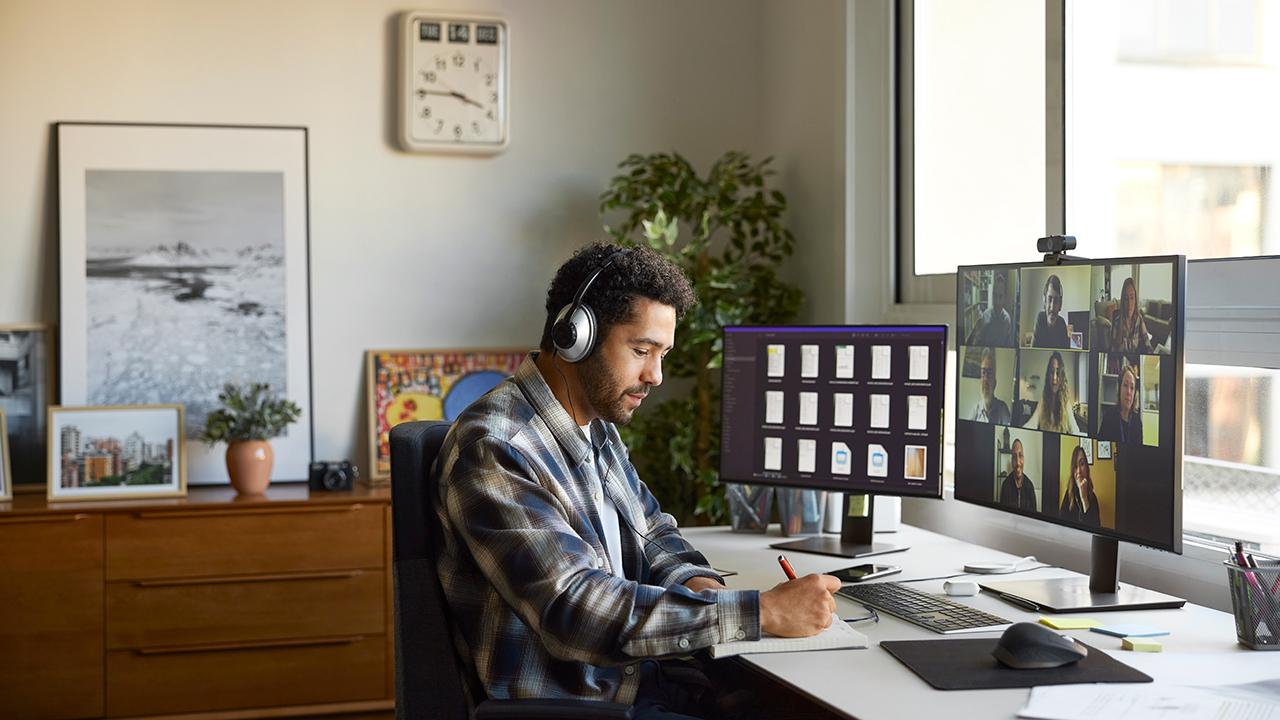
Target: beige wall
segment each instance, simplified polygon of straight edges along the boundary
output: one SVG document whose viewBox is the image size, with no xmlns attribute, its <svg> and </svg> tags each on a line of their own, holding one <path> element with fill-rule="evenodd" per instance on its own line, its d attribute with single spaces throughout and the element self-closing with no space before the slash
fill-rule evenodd
<svg viewBox="0 0 1280 720">
<path fill-rule="evenodd" d="M 596 200 L 617 162 L 629 153 L 678 149 L 702 168 L 728 148 L 778 156 L 780 186 L 792 197 L 791 225 L 800 243 L 788 274 L 809 291 L 806 320 L 840 321 L 842 230 L 844 3 L 834 0 L 801 4 L 735 0 L 624 2 L 616 0 L 462 1 L 433 3 L 433 9 L 498 13 L 509 21 L 512 43 L 511 147 L 492 158 L 405 154 L 394 148 L 392 83 L 395 75 L 394 17 L 409 6 L 384 0 L 242 1 L 135 0 L 104 3 L 63 0 L 6 0 L 0 8 L 0 287 L 0 322 L 57 321 L 56 212 L 49 125 L 59 120 L 304 125 L 310 129 L 310 228 L 316 457 L 363 459 L 362 350 L 372 347 L 533 345 L 542 324 L 540 305 L 551 272 L 573 247 L 600 236 Z"/>
</svg>

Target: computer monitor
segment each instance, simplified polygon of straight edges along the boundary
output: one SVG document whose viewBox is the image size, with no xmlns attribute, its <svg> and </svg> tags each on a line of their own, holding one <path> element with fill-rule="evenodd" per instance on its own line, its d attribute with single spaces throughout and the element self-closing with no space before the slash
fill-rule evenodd
<svg viewBox="0 0 1280 720">
<path fill-rule="evenodd" d="M 1091 576 L 1087 579 L 982 583 L 982 587 L 1022 603 L 1059 612 L 1182 606 L 1182 599 L 1118 583 L 1118 541 L 1125 541 L 1181 553 L 1181 471 L 1186 260 L 1183 255 L 960 267 L 957 276 L 957 346 L 955 498 L 1093 534 Z"/>
<path fill-rule="evenodd" d="M 874 543 L 872 533 L 873 511 L 850 513 L 851 494 L 941 497 L 945 355 L 947 346 L 946 325 L 730 327 L 724 327 L 720 479 L 729 482 L 847 492 L 841 537 L 815 536 L 772 546 L 793 550 L 846 557 L 858 557 L 907 549 L 888 543 Z"/>
</svg>

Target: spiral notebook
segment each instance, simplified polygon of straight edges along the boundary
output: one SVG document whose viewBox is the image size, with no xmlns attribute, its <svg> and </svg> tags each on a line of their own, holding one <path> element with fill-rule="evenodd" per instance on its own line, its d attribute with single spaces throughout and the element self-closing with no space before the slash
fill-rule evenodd
<svg viewBox="0 0 1280 720">
<path fill-rule="evenodd" d="M 867 637 L 851 627 L 837 616 L 833 616 L 832 624 L 817 635 L 800 638 L 785 638 L 764 634 L 760 640 L 750 641 L 737 641 L 718 644 L 711 647 L 709 651 L 712 658 L 720 658 L 751 653 L 770 653 L 852 648 L 865 648 L 869 645 Z"/>
</svg>

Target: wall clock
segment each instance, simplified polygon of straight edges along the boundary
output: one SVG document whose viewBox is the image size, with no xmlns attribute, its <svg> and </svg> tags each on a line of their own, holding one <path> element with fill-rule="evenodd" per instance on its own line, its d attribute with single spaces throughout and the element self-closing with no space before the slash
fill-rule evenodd
<svg viewBox="0 0 1280 720">
<path fill-rule="evenodd" d="M 491 16 L 457 15 L 427 11 L 410 11 L 400 17 L 399 136 L 405 150 L 423 152 L 492 154 L 503 150 L 508 142 L 509 103 L 508 98 L 508 29 L 504 20 Z"/>
</svg>

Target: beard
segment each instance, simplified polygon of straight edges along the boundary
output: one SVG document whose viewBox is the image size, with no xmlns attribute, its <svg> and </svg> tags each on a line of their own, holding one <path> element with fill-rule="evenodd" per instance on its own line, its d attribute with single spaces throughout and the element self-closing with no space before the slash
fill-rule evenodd
<svg viewBox="0 0 1280 720">
<path fill-rule="evenodd" d="M 632 417 L 635 408 L 628 407 L 627 394 L 647 395 L 649 385 L 643 384 L 631 387 L 627 387 L 616 381 L 610 374 L 608 368 L 599 355 L 594 355 L 579 365 L 579 375 L 587 400 L 598 415 L 603 419 L 618 425 L 626 425 Z"/>
</svg>

